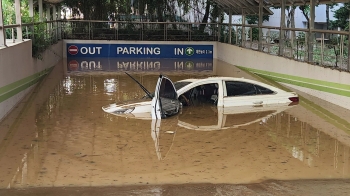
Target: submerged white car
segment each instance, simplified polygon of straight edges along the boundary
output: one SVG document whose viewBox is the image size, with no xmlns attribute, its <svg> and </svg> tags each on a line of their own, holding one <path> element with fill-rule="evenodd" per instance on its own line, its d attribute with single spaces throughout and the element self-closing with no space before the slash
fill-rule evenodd
<svg viewBox="0 0 350 196">
<path fill-rule="evenodd" d="M 298 95 L 294 92 L 287 92 L 278 88 L 268 85 L 264 83 L 248 79 L 231 77 L 210 77 L 202 79 L 189 79 L 178 81 L 174 83 L 168 78 L 160 74 L 154 94 L 152 94 L 137 81 L 128 74 L 132 79 L 136 81 L 147 94 L 142 100 L 135 101 L 131 103 L 119 104 L 112 104 L 102 107 L 105 112 L 120 116 L 130 117 L 142 119 L 159 119 L 168 117 L 178 113 L 182 106 L 186 106 L 194 104 L 199 101 L 210 102 L 218 107 L 247 106 L 259 106 L 273 104 L 285 104 L 299 101 Z"/>
</svg>

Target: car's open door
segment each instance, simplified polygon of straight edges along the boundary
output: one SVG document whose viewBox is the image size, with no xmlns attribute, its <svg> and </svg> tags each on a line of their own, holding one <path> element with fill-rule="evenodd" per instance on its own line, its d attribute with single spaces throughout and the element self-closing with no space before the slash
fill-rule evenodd
<svg viewBox="0 0 350 196">
<path fill-rule="evenodd" d="M 160 75 L 157 83 L 153 99 L 152 100 L 152 119 L 160 119 L 169 117 L 178 113 L 181 107 L 181 103 L 179 102 L 177 92 L 173 83 L 170 79 L 165 76 L 161 75 Z"/>
</svg>

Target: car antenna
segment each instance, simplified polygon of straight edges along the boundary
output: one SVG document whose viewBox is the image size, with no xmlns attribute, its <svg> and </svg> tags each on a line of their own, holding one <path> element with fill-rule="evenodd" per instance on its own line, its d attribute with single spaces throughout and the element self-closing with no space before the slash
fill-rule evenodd
<svg viewBox="0 0 350 196">
<path fill-rule="evenodd" d="M 136 82 L 144 91 L 151 99 L 153 98 L 152 94 L 138 81 L 129 74 L 126 72 L 124 73 L 126 74 Z"/>
</svg>

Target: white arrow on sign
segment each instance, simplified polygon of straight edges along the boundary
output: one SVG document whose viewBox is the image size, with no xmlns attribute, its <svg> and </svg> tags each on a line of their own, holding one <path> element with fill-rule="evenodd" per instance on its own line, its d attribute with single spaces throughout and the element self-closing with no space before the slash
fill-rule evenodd
<svg viewBox="0 0 350 196">
<path fill-rule="evenodd" d="M 188 54 L 190 54 L 194 51 L 193 50 L 192 48 L 188 48 L 187 51 Z"/>
</svg>

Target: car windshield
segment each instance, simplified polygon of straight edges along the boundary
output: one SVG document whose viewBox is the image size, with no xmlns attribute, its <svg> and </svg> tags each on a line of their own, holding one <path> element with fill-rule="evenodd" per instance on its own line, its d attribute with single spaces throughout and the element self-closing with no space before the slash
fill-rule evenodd
<svg viewBox="0 0 350 196">
<path fill-rule="evenodd" d="M 192 82 L 175 82 L 174 85 L 176 89 L 177 90 L 178 90 L 191 83 Z"/>
<path fill-rule="evenodd" d="M 176 90 L 178 90 L 191 83 L 193 82 L 175 82 L 174 85 Z M 142 99 L 152 99 L 147 95 L 148 94 L 144 95 Z M 154 92 L 152 92 L 151 95 L 154 96 Z"/>
</svg>

